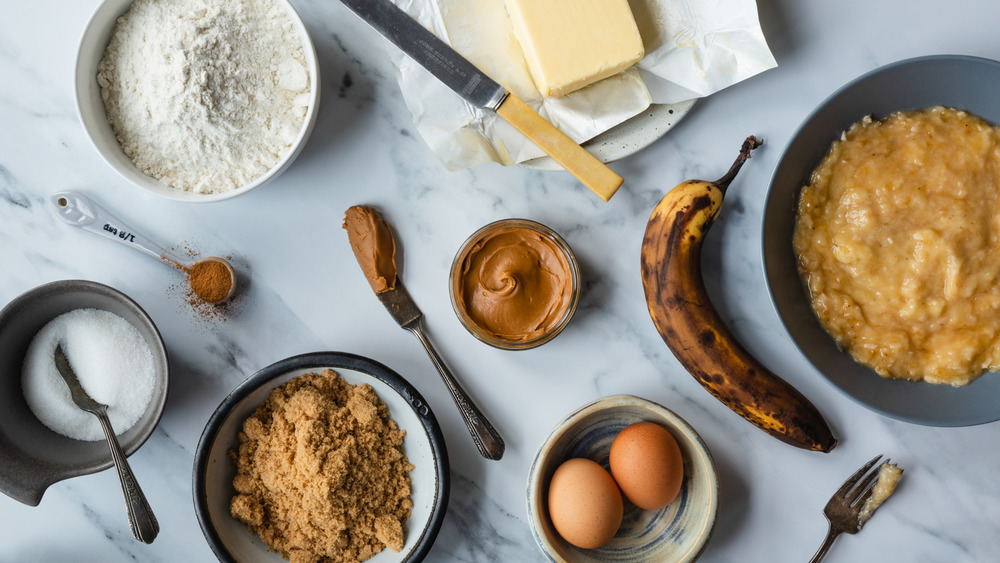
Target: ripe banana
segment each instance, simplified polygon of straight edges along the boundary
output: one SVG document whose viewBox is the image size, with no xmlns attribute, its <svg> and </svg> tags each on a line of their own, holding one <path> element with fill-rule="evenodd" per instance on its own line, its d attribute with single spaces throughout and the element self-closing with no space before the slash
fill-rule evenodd
<svg viewBox="0 0 1000 563">
<path fill-rule="evenodd" d="M 744 142 L 739 156 L 727 173 L 715 182 L 688 180 L 670 190 L 654 208 L 646 228 L 641 253 L 642 280 L 648 307 L 653 321 L 664 340 L 680 362 L 710 393 L 738 414 L 776 438 L 801 448 L 829 452 L 837 443 L 821 414 L 802 394 L 751 356 L 730 333 L 714 308 L 705 289 L 701 271 L 700 256 L 704 238 L 720 211 L 725 191 L 751 153 L 761 142 L 752 136 Z"/>
</svg>

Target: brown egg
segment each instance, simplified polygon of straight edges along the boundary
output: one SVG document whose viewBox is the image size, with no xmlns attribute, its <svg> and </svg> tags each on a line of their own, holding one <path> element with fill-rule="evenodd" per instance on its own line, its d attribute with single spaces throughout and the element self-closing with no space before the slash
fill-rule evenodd
<svg viewBox="0 0 1000 563">
<path fill-rule="evenodd" d="M 548 499 L 549 515 L 558 534 L 568 542 L 580 548 L 591 549 L 601 546 L 613 538 L 621 524 L 623 516 L 623 502 L 621 494 L 611 475 L 599 464 L 589 459 L 573 458 L 562 463 L 556 470 L 549 484 Z"/>
<path fill-rule="evenodd" d="M 610 464 L 611 472 L 621 491 L 633 504 L 644 509 L 658 509 L 667 506 L 678 494 L 681 488 L 683 473 L 683 462 L 679 446 L 669 431 L 655 423 L 649 422 L 640 422 L 626 427 L 615 437 L 610 450 Z"/>
</svg>

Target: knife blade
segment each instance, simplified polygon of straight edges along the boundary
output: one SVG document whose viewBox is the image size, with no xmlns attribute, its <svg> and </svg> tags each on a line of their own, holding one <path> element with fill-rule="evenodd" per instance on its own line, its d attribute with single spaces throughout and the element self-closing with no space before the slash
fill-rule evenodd
<svg viewBox="0 0 1000 563">
<path fill-rule="evenodd" d="M 376 293 L 376 296 L 385 307 L 395 321 L 404 329 L 414 326 L 422 320 L 424 315 L 403 285 L 400 279 L 397 277 L 393 288 L 380 293 Z"/>
<path fill-rule="evenodd" d="M 494 111 L 536 144 L 564 168 L 604 200 L 608 201 L 622 184 L 623 179 L 590 153 L 543 118 L 389 0 L 340 0 L 351 10 L 464 99 L 476 107 Z"/>
</svg>

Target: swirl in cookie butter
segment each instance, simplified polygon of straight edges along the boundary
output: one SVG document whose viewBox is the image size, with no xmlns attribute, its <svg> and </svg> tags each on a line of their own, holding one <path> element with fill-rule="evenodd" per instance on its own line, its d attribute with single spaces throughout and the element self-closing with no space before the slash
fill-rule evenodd
<svg viewBox="0 0 1000 563">
<path fill-rule="evenodd" d="M 460 270 L 454 272 L 452 281 L 457 305 L 480 331 L 493 338 L 513 342 L 525 342 L 534 340 L 554 329 L 563 321 L 572 305 L 574 289 L 574 271 L 563 249 L 549 237 L 532 229 L 520 225 L 487 230 L 480 239 L 471 244 L 461 259 Z"/>
</svg>

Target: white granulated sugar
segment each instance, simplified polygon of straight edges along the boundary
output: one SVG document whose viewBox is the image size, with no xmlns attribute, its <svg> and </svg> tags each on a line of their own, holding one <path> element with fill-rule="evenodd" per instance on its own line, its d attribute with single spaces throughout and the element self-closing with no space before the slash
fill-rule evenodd
<svg viewBox="0 0 1000 563">
<path fill-rule="evenodd" d="M 108 311 L 93 309 L 78 309 L 59 316 L 48 323 L 36 334 L 28 348 L 22 370 L 22 389 L 29 408 L 43 424 L 59 434 L 79 440 L 103 440 L 105 435 L 96 416 L 81 409 L 73 402 L 67 385 L 58 372 L 54 359 L 55 348 L 60 343 L 84 390 L 95 400 L 108 406 L 108 416 L 117 435 L 131 428 L 144 413 L 151 400 L 155 382 L 155 373 L 152 353 L 148 344 L 136 328 L 125 319 Z"/>
<path fill-rule="evenodd" d="M 309 100 L 309 78 L 300 37 L 287 13 L 270 0 L 136 0 L 117 21 L 97 75 L 109 123 L 127 156 L 144 173 L 178 189 L 200 193 L 226 192 L 249 184 L 275 166 L 293 144 L 303 126 Z"/>
</svg>

